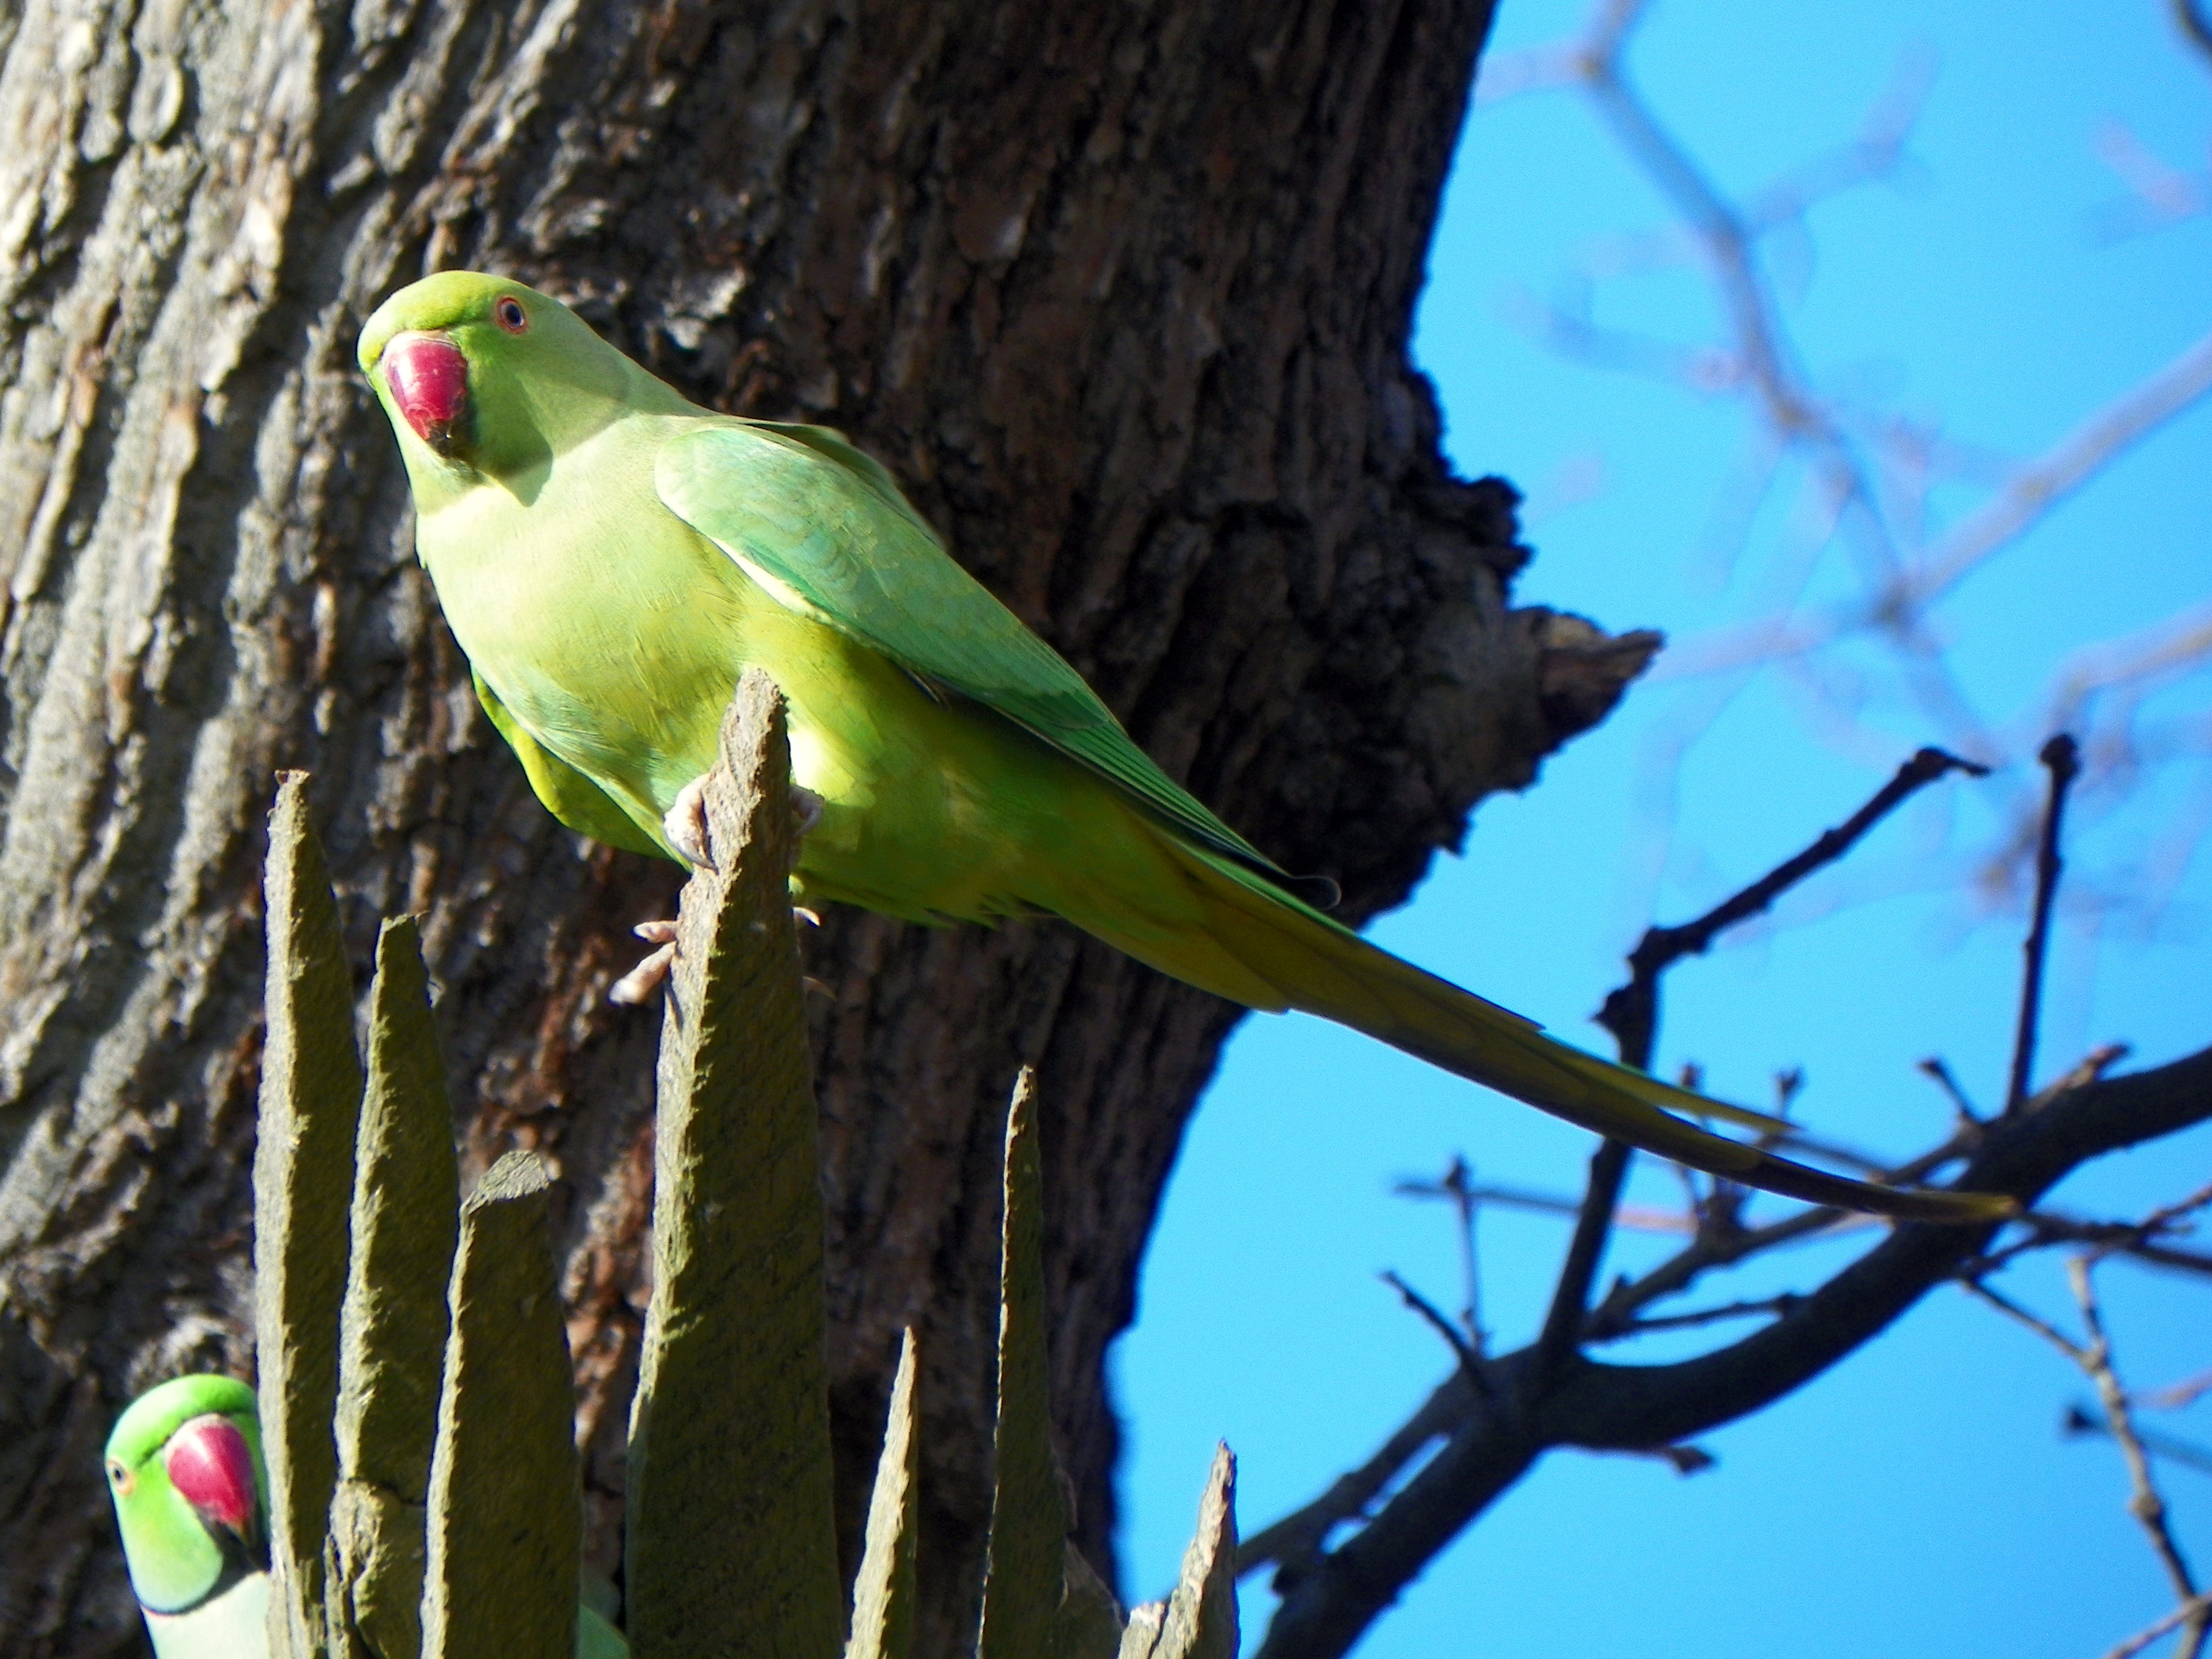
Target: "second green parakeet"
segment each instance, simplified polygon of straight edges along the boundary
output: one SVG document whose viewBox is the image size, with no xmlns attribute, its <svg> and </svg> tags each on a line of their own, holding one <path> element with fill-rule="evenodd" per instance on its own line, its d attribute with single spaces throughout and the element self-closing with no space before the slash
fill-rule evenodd
<svg viewBox="0 0 2212 1659">
<path fill-rule="evenodd" d="M 692 787 L 715 761 L 720 717 L 743 669 L 763 668 L 787 698 L 794 779 L 820 803 L 793 878 L 793 892 L 934 924 L 1049 912 L 1176 978 L 1258 1010 L 1314 1012 L 1602 1134 L 1738 1181 L 1813 1201 L 1921 1219 L 1984 1220 L 2010 1213 L 2001 1196 L 1888 1190 L 1825 1173 L 1688 1123 L 1663 1108 L 1774 1127 L 1772 1120 L 1689 1093 L 1551 1039 L 1532 1023 L 1375 948 L 1298 897 L 1298 884 L 1159 770 L 1069 665 L 960 567 L 881 466 L 830 430 L 723 416 L 696 407 L 605 342 L 557 300 L 501 276 L 447 271 L 389 298 L 363 329 L 359 360 L 392 421 L 413 488 L 418 548 L 491 718 L 515 750 L 539 796 L 565 825 L 618 846 L 675 858 L 696 849 Z"/>
<path fill-rule="evenodd" d="M 106 1469 L 131 1577 L 158 1659 L 263 1659 L 269 1650 L 266 1626 L 271 1579 L 266 1517 L 267 1488 L 254 1389 L 245 1383 L 210 1374 L 174 1377 L 140 1396 L 118 1418 L 106 1448 Z M 629 1650 L 623 1635 L 595 1609 L 580 1607 L 574 1659 L 624 1659 Z"/>
<path fill-rule="evenodd" d="M 265 1623 L 270 1587 L 265 1491 L 253 1390 L 241 1382 L 211 1375 L 173 1378 L 142 1396 L 118 1420 L 106 1448 L 106 1471 L 131 1580 L 158 1659 L 257 1659 L 266 1651 Z"/>
</svg>

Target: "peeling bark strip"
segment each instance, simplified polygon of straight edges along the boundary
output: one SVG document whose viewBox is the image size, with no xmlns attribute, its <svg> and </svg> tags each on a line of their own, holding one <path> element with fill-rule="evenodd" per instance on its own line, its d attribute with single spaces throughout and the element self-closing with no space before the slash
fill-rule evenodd
<svg viewBox="0 0 2212 1659">
<path fill-rule="evenodd" d="M 1430 392 L 1405 360 L 1412 299 L 1489 0 L 1335 5 L 1157 0 L 1119 9 L 799 0 L 766 11 L 691 0 L 412 3 L 408 0 L 50 0 L 0 13 L 0 1650 L 24 1659 L 103 1650 L 132 1627 L 95 1462 L 109 1417 L 134 1390 L 181 1369 L 247 1367 L 250 1120 L 259 1064 L 261 820 L 278 766 L 310 767 L 360 992 L 380 915 L 419 912 L 471 1177 L 513 1145 L 548 1159 L 568 1270 L 597 1565 L 609 1566 L 639 1311 L 653 1016 L 608 1009 L 601 993 L 635 953 L 622 926 L 666 910 L 674 870 L 580 844 L 544 814 L 479 712 L 412 552 L 397 457 L 349 360 L 358 321 L 393 287 L 441 263 L 503 267 L 562 296 L 696 397 L 727 409 L 836 422 L 885 459 L 973 569 L 1073 657 L 1162 762 L 1287 866 L 1336 876 L 1355 917 L 1398 900 L 1483 791 L 1527 784 L 1542 754 L 1603 713 L 1656 644 L 1506 603 L 1517 549 L 1507 489 L 1448 477 Z M 1018 1062 L 1042 1073 L 1053 1386 L 1087 1556 L 1110 1564 L 1115 1432 L 1102 1371 L 1186 1115 L 1236 1012 L 1049 925 L 933 933 L 841 914 L 807 944 L 828 1185 L 831 1347 L 844 1526 L 856 1546 L 900 1329 L 921 1329 L 934 1450 L 922 1477 L 921 1651 L 972 1617 L 987 1507 L 1000 1112 Z"/>
</svg>

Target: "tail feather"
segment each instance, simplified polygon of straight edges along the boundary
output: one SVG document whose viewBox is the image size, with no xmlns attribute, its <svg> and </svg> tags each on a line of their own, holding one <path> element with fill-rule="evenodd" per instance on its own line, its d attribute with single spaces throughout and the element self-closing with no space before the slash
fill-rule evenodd
<svg viewBox="0 0 2212 1659">
<path fill-rule="evenodd" d="M 1343 1024 L 1461 1076 L 1499 1090 L 1598 1133 L 1729 1179 L 1805 1201 L 1913 1220 L 1984 1223 L 2016 1212 L 2004 1196 L 1883 1187 L 1828 1173 L 1699 1128 L 1672 1112 L 1728 1120 L 1771 1132 L 1789 1126 L 1769 1116 L 1711 1099 L 1577 1050 L 1547 1036 L 1536 1024 L 1395 957 L 1231 862 L 1163 834 L 1161 839 L 1203 911 L 1205 934 L 1124 926 L 1089 913 L 1077 919 L 1121 948 L 1178 978 L 1267 1012 L 1296 1008 Z"/>
</svg>

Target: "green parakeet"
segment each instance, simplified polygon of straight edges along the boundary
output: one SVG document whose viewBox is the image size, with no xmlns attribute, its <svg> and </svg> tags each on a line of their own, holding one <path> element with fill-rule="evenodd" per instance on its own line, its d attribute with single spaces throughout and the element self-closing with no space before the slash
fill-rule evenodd
<svg viewBox="0 0 2212 1659">
<path fill-rule="evenodd" d="M 228 1377 L 196 1374 L 171 1380 L 139 1396 L 118 1420 L 106 1448 L 106 1469 L 131 1580 L 158 1659 L 261 1659 L 267 1653 L 266 1620 L 270 1583 L 266 1512 L 267 1489 L 254 1390 Z M 623 1635 L 593 1608 L 580 1607 L 575 1659 L 626 1659 L 629 1650 Z"/>
<path fill-rule="evenodd" d="M 158 1659 L 258 1659 L 266 1652 L 265 1622 L 270 1586 L 265 1488 L 253 1390 L 241 1382 L 209 1375 L 171 1380 L 141 1396 L 118 1420 L 106 1448 L 106 1473 L 123 1541 L 129 1573 Z"/>
<path fill-rule="evenodd" d="M 1534 1024 L 1375 948 L 1298 897 L 1298 884 L 1178 785 L 1140 750 L 1075 670 L 961 568 L 882 467 L 831 430 L 723 416 L 690 404 L 550 297 L 496 275 L 447 271 L 387 299 L 364 327 L 358 359 L 393 425 L 413 489 L 418 548 L 487 708 L 547 807 L 567 826 L 622 848 L 672 857 L 697 851 L 694 784 L 714 764 L 720 717 L 743 669 L 763 668 L 787 698 L 794 781 L 820 802 L 792 882 L 801 900 L 836 899 L 927 923 L 1054 914 L 1168 974 L 1258 1010 L 1316 1013 L 1602 1134 L 1738 1181 L 1816 1202 L 1929 1220 L 1990 1220 L 2011 1210 L 2001 1196 L 1885 1190 L 1816 1171 L 1687 1123 L 1662 1107 L 1775 1128 L 1773 1120 L 1679 1090 L 1548 1038 Z"/>
</svg>

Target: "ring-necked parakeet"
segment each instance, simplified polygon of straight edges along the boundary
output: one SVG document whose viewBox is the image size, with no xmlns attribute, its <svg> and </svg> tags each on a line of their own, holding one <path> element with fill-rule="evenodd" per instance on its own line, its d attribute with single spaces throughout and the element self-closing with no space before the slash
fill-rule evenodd
<svg viewBox="0 0 2212 1659">
<path fill-rule="evenodd" d="M 267 1489 L 254 1390 L 227 1377 L 197 1375 L 173 1379 L 140 1396 L 118 1420 L 106 1448 L 106 1469 L 131 1580 L 158 1659 L 264 1659 L 270 1581 L 266 1513 Z M 627 1659 L 628 1645 L 622 1633 L 591 1607 L 580 1607 L 575 1659 Z"/>
<path fill-rule="evenodd" d="M 839 899 L 926 923 L 1053 913 L 1172 976 L 1259 1010 L 1314 1012 L 1596 1131 L 1736 1180 L 1814 1201 L 1926 1219 L 1989 1220 L 2011 1208 L 1997 1196 L 1888 1190 L 1818 1172 L 1685 1123 L 1662 1107 L 1774 1127 L 1773 1120 L 1705 1099 L 1553 1041 L 1532 1023 L 1373 947 L 1297 896 L 1297 883 L 1169 778 L 1139 748 L 1076 671 L 960 567 L 881 466 L 830 430 L 720 415 L 690 404 L 550 297 L 498 276 L 447 271 L 387 299 L 364 327 L 358 357 L 395 429 L 413 489 L 418 548 L 487 708 L 548 808 L 567 826 L 620 847 L 672 857 L 693 848 L 685 791 L 714 764 L 720 714 L 745 667 L 765 669 L 787 699 L 794 780 L 820 802 L 792 882 L 802 900 Z"/>
<path fill-rule="evenodd" d="M 253 1390 L 241 1382 L 214 1376 L 190 1376 L 165 1383 L 135 1401 L 117 1421 L 106 1449 L 106 1472 L 123 1541 L 129 1573 L 158 1659 L 258 1659 L 266 1652 L 265 1622 L 270 1586 L 265 1490 Z"/>
</svg>

